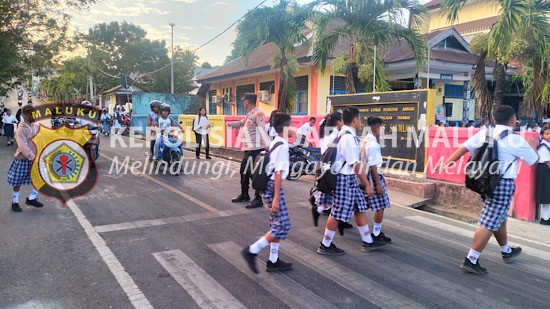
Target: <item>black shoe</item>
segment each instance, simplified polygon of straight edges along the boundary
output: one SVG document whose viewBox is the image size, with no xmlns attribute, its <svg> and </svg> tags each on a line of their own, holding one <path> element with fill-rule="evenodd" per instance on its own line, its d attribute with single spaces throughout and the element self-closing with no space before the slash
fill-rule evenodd
<svg viewBox="0 0 550 309">
<path fill-rule="evenodd" d="M 321 255 L 326 255 L 335 256 L 342 255 L 346 253 L 344 250 L 337 248 L 332 242 L 330 246 L 331 247 L 327 247 L 322 244 L 322 242 L 321 241 L 319 248 L 317 249 L 317 253 Z"/>
<path fill-rule="evenodd" d="M 312 206 L 311 208 L 311 212 L 313 219 L 314 226 L 316 227 L 318 226 L 318 222 L 320 215 L 320 214 L 317 210 L 317 208 Z"/>
<path fill-rule="evenodd" d="M 209 156 L 206 157 L 207 160 L 211 160 L 213 158 Z"/>
<path fill-rule="evenodd" d="M 250 196 L 241 194 L 231 200 L 231 202 L 236 203 L 242 202 L 246 202 L 250 201 Z"/>
<path fill-rule="evenodd" d="M 362 242 L 362 246 L 361 251 L 366 251 L 366 252 L 375 250 L 375 249 L 379 248 L 388 244 L 388 242 L 379 240 L 380 239 L 374 239 L 373 237 L 373 242 L 371 243 Z"/>
<path fill-rule="evenodd" d="M 256 265 L 256 258 L 257 254 L 250 253 L 249 251 L 249 247 L 245 247 L 241 252 L 241 254 L 245 260 L 248 266 L 254 273 L 258 274 L 259 272 Z"/>
<path fill-rule="evenodd" d="M 12 205 L 11 210 L 15 212 L 22 212 L 22 208 L 20 207 L 18 203 L 12 203 Z"/>
<path fill-rule="evenodd" d="M 550 225 L 550 219 L 547 220 L 541 219 L 540 222 L 541 225 Z"/>
<path fill-rule="evenodd" d="M 480 274 L 488 272 L 487 271 L 487 269 L 481 266 L 478 259 L 478 263 L 474 264 L 466 257 L 460 267 L 466 271 L 470 273 Z"/>
<path fill-rule="evenodd" d="M 196 156 L 196 159 L 200 159 L 200 156 Z"/>
<path fill-rule="evenodd" d="M 512 247 L 510 253 L 502 253 L 502 258 L 505 263 L 509 263 L 513 262 L 514 259 L 522 253 L 522 248 L 520 247 Z"/>
<path fill-rule="evenodd" d="M 40 202 L 36 199 L 32 200 L 29 200 L 29 198 L 27 198 L 25 204 L 30 206 L 39 207 L 43 207 L 44 205 L 44 204 Z"/>
<path fill-rule="evenodd" d="M 386 235 L 382 232 L 379 232 L 381 233 L 377 236 L 376 237 L 373 233 L 371 238 L 379 240 L 380 241 L 389 242 L 387 243 L 391 242 L 391 238 L 384 236 Z"/>
<path fill-rule="evenodd" d="M 274 263 L 273 263 L 269 260 L 267 261 L 266 270 L 268 272 L 282 271 L 286 270 L 290 270 L 292 267 L 292 263 L 290 262 L 284 262 L 280 259 L 276 259 L 278 260 Z"/>
<path fill-rule="evenodd" d="M 261 198 L 260 199 L 256 198 L 255 199 L 248 203 L 245 207 L 245 208 L 249 209 L 262 207 L 263 205 Z"/>
</svg>

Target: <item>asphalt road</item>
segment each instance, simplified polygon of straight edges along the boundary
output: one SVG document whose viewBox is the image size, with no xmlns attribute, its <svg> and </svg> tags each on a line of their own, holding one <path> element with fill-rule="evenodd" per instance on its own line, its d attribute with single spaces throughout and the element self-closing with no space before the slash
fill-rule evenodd
<svg viewBox="0 0 550 309">
<path fill-rule="evenodd" d="M 91 193 L 63 206 L 56 201 L 40 196 L 46 205 L 42 210 L 23 206 L 23 213 L 10 212 L 11 190 L 4 181 L 0 181 L 0 308 L 319 308 L 474 308 L 547 308 L 550 300 L 550 247 L 524 237 L 511 237 L 511 244 L 523 246 L 524 254 L 512 264 L 503 264 L 499 249 L 493 239 L 480 259 L 490 273 L 480 276 L 463 273 L 458 267 L 469 247 L 474 226 L 424 212 L 395 206 L 388 210 L 383 230 L 394 241 L 383 249 L 367 253 L 360 251 L 360 238 L 356 230 L 347 230 L 344 237 L 337 236 L 334 243 L 347 251 L 347 255 L 336 257 L 319 256 L 315 251 L 322 237 L 323 227 L 313 228 L 307 201 L 310 183 L 302 181 L 284 183 L 292 224 L 289 238 L 281 243 L 280 255 L 283 260 L 294 262 L 294 269 L 284 273 L 267 273 L 262 269 L 270 251 L 265 249 L 260 255 L 261 274 L 251 274 L 240 256 L 240 250 L 253 242 L 268 230 L 267 209 L 245 210 L 243 204 L 233 204 L 229 200 L 239 192 L 237 163 L 215 158 L 211 163 L 222 172 L 218 179 L 210 168 L 207 174 L 204 161 L 195 160 L 191 153 L 186 153 L 187 165 L 181 176 L 133 173 L 117 174 L 112 159 L 122 162 L 127 156 L 131 162 L 144 161 L 145 148 L 111 148 L 108 140 L 103 138 L 99 163 L 100 179 Z M 6 145 L 0 142 L 0 176 L 5 177 L 15 149 Z M 193 164 L 197 169 L 202 163 L 202 172 L 191 173 Z M 21 196 L 23 202 L 30 189 L 23 188 Z"/>
</svg>

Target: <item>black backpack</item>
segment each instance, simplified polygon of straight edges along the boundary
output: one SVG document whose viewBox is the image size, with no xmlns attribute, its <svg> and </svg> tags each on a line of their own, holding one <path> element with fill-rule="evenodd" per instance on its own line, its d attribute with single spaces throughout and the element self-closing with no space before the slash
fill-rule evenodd
<svg viewBox="0 0 550 309">
<path fill-rule="evenodd" d="M 272 174 L 267 174 L 267 167 L 270 161 L 270 156 L 271 152 L 284 143 L 282 142 L 278 142 L 273 145 L 273 147 L 267 151 L 263 151 L 256 156 L 254 163 L 254 169 L 251 176 L 252 180 L 252 188 L 259 191 L 263 191 L 267 189 L 268 182 Z"/>
<path fill-rule="evenodd" d="M 328 194 L 332 192 L 336 189 L 337 181 L 337 176 L 340 171 L 346 163 L 345 161 L 339 171 L 334 171 L 333 167 L 335 160 L 336 162 L 337 146 L 335 147 L 329 147 L 321 156 L 319 161 L 319 165 L 316 171 L 316 185 L 317 189 L 323 193 Z M 340 135 L 335 139 L 334 144 L 338 145 L 340 140 L 343 135 Z M 350 132 L 347 132 L 343 134 L 350 134 Z"/>
<path fill-rule="evenodd" d="M 500 162 L 498 158 L 498 145 L 493 137 L 490 135 L 492 131 L 488 129 L 486 139 L 483 145 L 474 151 L 470 158 L 466 167 L 466 179 L 465 184 L 467 188 L 481 195 L 482 199 L 484 199 L 492 197 L 494 190 L 500 181 L 502 177 L 500 173 Z M 505 130 L 497 137 L 501 140 L 510 134 L 510 130 Z M 513 162 L 507 167 L 506 172 L 510 168 Z"/>
</svg>

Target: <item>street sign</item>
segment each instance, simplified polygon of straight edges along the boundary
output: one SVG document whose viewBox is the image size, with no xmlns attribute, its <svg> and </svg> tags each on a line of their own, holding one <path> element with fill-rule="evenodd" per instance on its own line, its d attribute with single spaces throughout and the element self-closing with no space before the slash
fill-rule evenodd
<svg viewBox="0 0 550 309">
<path fill-rule="evenodd" d="M 131 78 L 126 74 L 124 74 L 119 81 L 119 84 L 125 88 L 126 89 L 127 89 L 131 86 L 132 86 L 134 82 L 132 78 Z"/>
<path fill-rule="evenodd" d="M 453 80 L 453 75 L 451 74 L 440 74 L 440 79 L 443 80 Z"/>
</svg>

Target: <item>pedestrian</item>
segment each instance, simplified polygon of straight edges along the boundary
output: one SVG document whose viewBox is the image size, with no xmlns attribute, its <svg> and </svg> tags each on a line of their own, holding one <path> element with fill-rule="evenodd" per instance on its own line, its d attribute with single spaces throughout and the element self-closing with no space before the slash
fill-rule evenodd
<svg viewBox="0 0 550 309">
<path fill-rule="evenodd" d="M 327 114 L 320 125 L 320 142 L 321 154 L 324 154 L 329 147 L 334 147 L 334 142 L 338 136 L 339 132 L 343 125 L 342 116 L 340 112 L 336 111 L 331 114 Z M 334 193 L 327 194 L 320 191 L 317 191 L 315 198 L 315 202 L 311 209 L 314 225 L 314 226 L 318 226 L 318 220 L 322 212 L 333 207 Z"/>
<path fill-rule="evenodd" d="M 538 148 L 539 160 L 537 178 L 538 176 L 537 187 L 537 205 L 541 205 L 541 215 L 540 224 L 545 225 L 550 225 L 550 124 L 545 124 L 541 129 L 541 136 L 542 140 Z"/>
<path fill-rule="evenodd" d="M 110 129 L 112 121 L 112 117 L 111 116 L 106 108 L 103 108 L 102 113 L 100 117 L 100 121 L 102 125 L 102 129 L 104 136 L 108 136 L 110 133 Z"/>
<path fill-rule="evenodd" d="M 516 115 L 514 109 L 507 105 L 501 105 L 494 110 L 493 114 L 496 124 L 490 133 L 497 141 L 500 179 L 493 192 L 491 197 L 487 197 L 484 201 L 484 205 L 479 220 L 479 225 L 474 235 L 471 247 L 461 266 L 467 272 L 479 274 L 488 271 L 479 264 L 479 257 L 493 234 L 501 248 L 502 258 L 505 263 L 511 263 L 522 251 L 521 247 L 511 247 L 508 242 L 506 224 L 509 206 L 515 191 L 514 181 L 517 175 L 518 160 L 521 159 L 529 165 L 535 164 L 539 159 L 534 149 L 538 143 L 533 140 L 527 141 L 518 135 L 512 132 L 516 122 Z M 442 164 L 438 165 L 436 169 L 440 173 L 445 171 L 451 163 L 455 162 L 468 152 L 472 153 L 484 144 L 488 134 L 487 129 L 483 129 L 469 139 Z M 510 133 L 504 137 L 499 138 L 506 130 Z"/>
<path fill-rule="evenodd" d="M 119 106 L 116 106 L 114 112 L 113 116 L 114 124 L 113 126 L 115 130 L 115 134 L 117 134 L 118 135 L 122 125 L 122 118 Z"/>
<path fill-rule="evenodd" d="M 269 123 L 268 123 L 265 125 L 266 131 L 271 140 L 273 140 L 277 135 L 277 134 L 272 125 L 273 118 L 274 116 L 277 112 L 277 110 L 273 110 L 269 118 Z"/>
<path fill-rule="evenodd" d="M 6 114 L 2 117 L 4 125 L 4 135 L 6 136 L 7 140 L 7 146 L 9 146 L 13 145 L 14 141 L 14 124 L 18 123 L 17 119 L 16 118 L 12 113 L 11 109 L 7 109 Z"/>
<path fill-rule="evenodd" d="M 269 138 L 265 131 L 265 115 L 256 105 L 257 99 L 257 95 L 253 93 L 245 93 L 243 99 L 245 109 L 249 112 L 243 120 L 234 122 L 228 122 L 227 125 L 232 128 L 240 128 L 245 127 L 239 133 L 242 139 L 244 154 L 240 167 L 240 175 L 241 193 L 230 201 L 234 203 L 251 201 L 245 207 L 249 209 L 252 208 L 262 207 L 262 202 L 260 192 L 256 190 L 254 199 L 250 201 L 250 197 L 248 193 L 250 178 L 252 174 L 252 170 L 256 156 L 269 145 Z"/>
<path fill-rule="evenodd" d="M 22 108 L 22 101 L 18 101 L 18 104 L 19 108 L 17 112 L 16 113 L 16 119 L 18 123 L 22 122 L 24 121 L 21 116 Z"/>
<path fill-rule="evenodd" d="M 162 142 L 162 138 L 166 130 L 170 128 L 176 127 L 183 131 L 180 125 L 169 116 L 171 111 L 171 106 L 166 103 L 162 103 L 159 109 L 160 111 L 159 117 L 155 118 L 155 127 L 158 127 L 160 131 L 156 138 L 154 148 L 154 152 L 153 161 L 157 161 L 162 158 L 160 153 L 160 149 Z"/>
<path fill-rule="evenodd" d="M 4 115 L 7 115 L 7 108 L 3 108 L 0 113 L 0 136 L 4 135 Z"/>
<path fill-rule="evenodd" d="M 155 125 L 155 120 L 159 115 L 162 102 L 158 100 L 152 100 L 150 103 L 150 108 L 151 110 L 147 117 L 147 127 L 152 129 Z M 151 134 L 150 151 L 149 156 L 150 160 L 153 160 L 154 154 L 154 148 L 156 140 L 155 134 L 155 130 L 151 130 Z"/>
<path fill-rule="evenodd" d="M 291 269 L 292 263 L 282 261 L 278 256 L 280 241 L 286 238 L 291 227 L 286 201 L 282 184 L 289 172 L 289 148 L 288 143 L 284 136 L 285 128 L 290 127 L 291 123 L 291 118 L 289 114 L 283 113 L 276 113 L 272 120 L 272 124 L 278 134 L 270 145 L 270 159 L 266 169 L 267 175 L 271 175 L 268 182 L 267 187 L 261 194 L 269 210 L 269 215 L 270 229 L 266 234 L 253 244 L 248 247 L 243 249 L 242 254 L 248 265 L 254 273 L 258 273 L 256 262 L 256 258 L 262 249 L 270 245 L 271 249 L 269 259 L 266 266 L 266 271 L 271 272 Z"/>
<path fill-rule="evenodd" d="M 206 159 L 211 159 L 209 152 L 210 147 L 209 142 L 209 131 L 211 127 L 210 122 L 206 113 L 206 107 L 200 107 L 198 114 L 193 121 L 193 130 L 195 134 L 197 144 L 196 151 L 196 159 L 200 159 L 200 153 L 201 145 L 204 141 L 205 145 Z"/>
<path fill-rule="evenodd" d="M 20 187 L 23 185 L 31 185 L 31 181 L 30 176 L 32 163 L 36 155 L 36 149 L 34 144 L 31 140 L 31 138 L 38 133 L 38 125 L 34 123 L 32 115 L 34 108 L 28 105 L 22 108 L 22 117 L 26 120 L 20 126 L 16 134 L 17 148 L 14 156 L 15 158 L 10 167 L 8 172 L 7 179 L 8 184 L 13 187 L 12 200 L 12 205 L 11 210 L 15 212 L 21 212 L 22 210 L 19 204 L 19 199 Z M 43 207 L 43 204 L 37 200 L 38 191 L 33 188 L 30 195 L 26 200 L 25 204 L 36 207 Z"/>
<path fill-rule="evenodd" d="M 297 134 L 296 141 L 298 145 L 302 145 L 306 148 L 310 143 L 310 135 L 312 131 L 313 126 L 315 125 L 316 119 L 315 117 L 310 117 L 309 121 L 305 123 L 298 129 Z"/>
<path fill-rule="evenodd" d="M 381 118 L 377 117 L 370 117 L 366 120 L 371 132 L 364 137 L 361 143 L 360 149 L 361 155 L 361 161 L 369 171 L 367 178 L 374 190 L 374 195 L 370 197 L 366 197 L 368 206 L 374 213 L 372 238 L 391 243 L 391 238 L 385 236 L 382 231 L 382 223 L 384 216 L 384 210 L 391 207 L 384 177 L 380 170 L 382 166 L 383 161 L 380 144 L 378 142 L 380 135 L 383 122 Z"/>
<path fill-rule="evenodd" d="M 344 108 L 342 116 L 344 124 L 339 133 L 340 140 L 336 146 L 337 150 L 336 159 L 330 172 L 334 172 L 338 171 L 336 188 L 334 192 L 334 201 L 330 216 L 327 221 L 323 239 L 319 246 L 317 253 L 324 255 L 340 255 L 345 254 L 345 251 L 336 247 L 333 242 L 334 236 L 338 227 L 338 221 L 348 222 L 354 214 L 355 219 L 362 241 L 362 250 L 367 251 L 387 244 L 388 243 L 373 239 L 369 229 L 366 213 L 367 207 L 365 197 L 359 187 L 357 180 L 357 176 L 365 186 L 369 196 L 373 195 L 372 189 L 365 175 L 359 159 L 359 141 L 355 132 L 361 130 L 362 125 L 359 114 L 359 110 L 353 106 Z"/>
</svg>

